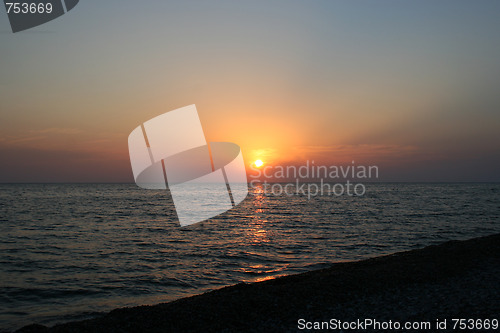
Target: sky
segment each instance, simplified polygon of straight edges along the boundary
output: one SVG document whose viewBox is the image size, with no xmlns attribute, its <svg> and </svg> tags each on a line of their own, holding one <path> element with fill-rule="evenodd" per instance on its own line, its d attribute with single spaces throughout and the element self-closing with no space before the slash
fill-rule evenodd
<svg viewBox="0 0 500 333">
<path fill-rule="evenodd" d="M 240 145 L 247 166 L 259 158 L 267 165 L 303 165 L 308 160 L 325 165 L 358 164 L 377 165 L 382 181 L 500 181 L 500 26 L 498 1 L 338 1 L 329 0 L 245 1 L 174 1 L 82 0 L 72 11 L 39 27 L 13 34 L 4 10 L 0 11 L 0 182 L 133 182 L 126 140 L 131 131 L 142 123 L 162 113 L 196 103 L 207 141 L 231 141 Z"/>
</svg>

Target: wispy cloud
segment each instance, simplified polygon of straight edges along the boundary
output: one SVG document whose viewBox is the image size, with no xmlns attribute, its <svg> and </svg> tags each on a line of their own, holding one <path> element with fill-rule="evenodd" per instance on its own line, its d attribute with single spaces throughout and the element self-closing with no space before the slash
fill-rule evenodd
<svg viewBox="0 0 500 333">
<path fill-rule="evenodd" d="M 371 144 L 358 144 L 354 145 L 319 145 L 297 146 L 292 149 L 298 153 L 320 154 L 323 153 L 353 153 L 366 152 L 390 154 L 413 153 L 417 152 L 421 149 L 417 146 L 405 145 L 393 145 Z"/>
<path fill-rule="evenodd" d="M 32 130 L 28 131 L 32 133 L 45 134 L 56 134 L 73 135 L 82 133 L 84 132 L 80 129 L 74 128 L 44 128 L 46 129 Z"/>
<path fill-rule="evenodd" d="M 43 129 L 33 130 L 29 130 L 21 132 L 16 135 L 0 136 L 0 142 L 7 144 L 23 144 L 31 142 L 39 142 L 54 136 L 72 136 L 77 135 L 83 133 L 83 131 L 75 128 L 45 128 Z"/>
</svg>

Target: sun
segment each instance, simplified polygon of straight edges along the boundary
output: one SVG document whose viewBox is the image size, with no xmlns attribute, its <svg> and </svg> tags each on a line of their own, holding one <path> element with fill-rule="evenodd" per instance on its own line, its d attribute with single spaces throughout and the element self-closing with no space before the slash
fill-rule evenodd
<svg viewBox="0 0 500 333">
<path fill-rule="evenodd" d="M 259 159 L 254 162 L 254 163 L 256 167 L 260 167 L 264 164 L 262 160 Z"/>
</svg>

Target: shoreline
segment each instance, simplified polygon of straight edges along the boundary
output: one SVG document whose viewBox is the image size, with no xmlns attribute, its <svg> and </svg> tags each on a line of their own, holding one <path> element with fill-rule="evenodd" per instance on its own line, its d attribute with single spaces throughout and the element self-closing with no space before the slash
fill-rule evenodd
<svg viewBox="0 0 500 333">
<path fill-rule="evenodd" d="M 196 332 L 225 332 L 297 331 L 299 318 L 311 322 L 319 322 L 337 319 L 343 322 L 371 318 L 381 321 L 428 321 L 435 325 L 436 319 L 448 319 L 449 327 L 451 318 L 478 319 L 500 319 L 500 234 L 462 241 L 451 241 L 418 249 L 352 262 L 335 263 L 328 268 L 248 284 L 242 283 L 162 304 L 116 309 L 98 318 L 60 324 L 49 328 L 41 325 L 28 325 L 15 332 Z"/>
</svg>

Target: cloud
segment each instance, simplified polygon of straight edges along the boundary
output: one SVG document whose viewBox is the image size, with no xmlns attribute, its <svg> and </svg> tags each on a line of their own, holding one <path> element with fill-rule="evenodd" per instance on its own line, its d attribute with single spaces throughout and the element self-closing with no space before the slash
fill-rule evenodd
<svg viewBox="0 0 500 333">
<path fill-rule="evenodd" d="M 76 150 L 46 149 L 23 147 L 0 147 L 0 154 L 2 162 L 0 165 L 0 182 L 117 182 L 133 182 L 128 154 L 109 154 L 102 152 L 96 152 Z"/>
<path fill-rule="evenodd" d="M 7 145 L 29 145 L 29 143 L 35 143 L 35 145 L 39 145 L 41 141 L 48 140 L 55 137 L 59 138 L 61 136 L 75 136 L 83 133 L 83 131 L 75 128 L 44 128 L 46 129 L 33 130 L 29 130 L 12 135 L 0 137 L 0 143 Z"/>
<path fill-rule="evenodd" d="M 47 129 L 33 130 L 29 131 L 32 133 L 45 134 L 62 134 L 71 135 L 83 133 L 83 131 L 79 129 L 75 128 L 45 128 Z"/>
<path fill-rule="evenodd" d="M 332 157 L 347 156 L 379 157 L 388 156 L 393 156 L 414 155 L 422 153 L 421 149 L 419 147 L 410 145 L 394 145 L 372 144 L 356 144 L 354 145 L 317 145 L 297 146 L 293 148 L 294 152 L 302 156 L 328 156 Z"/>
</svg>

